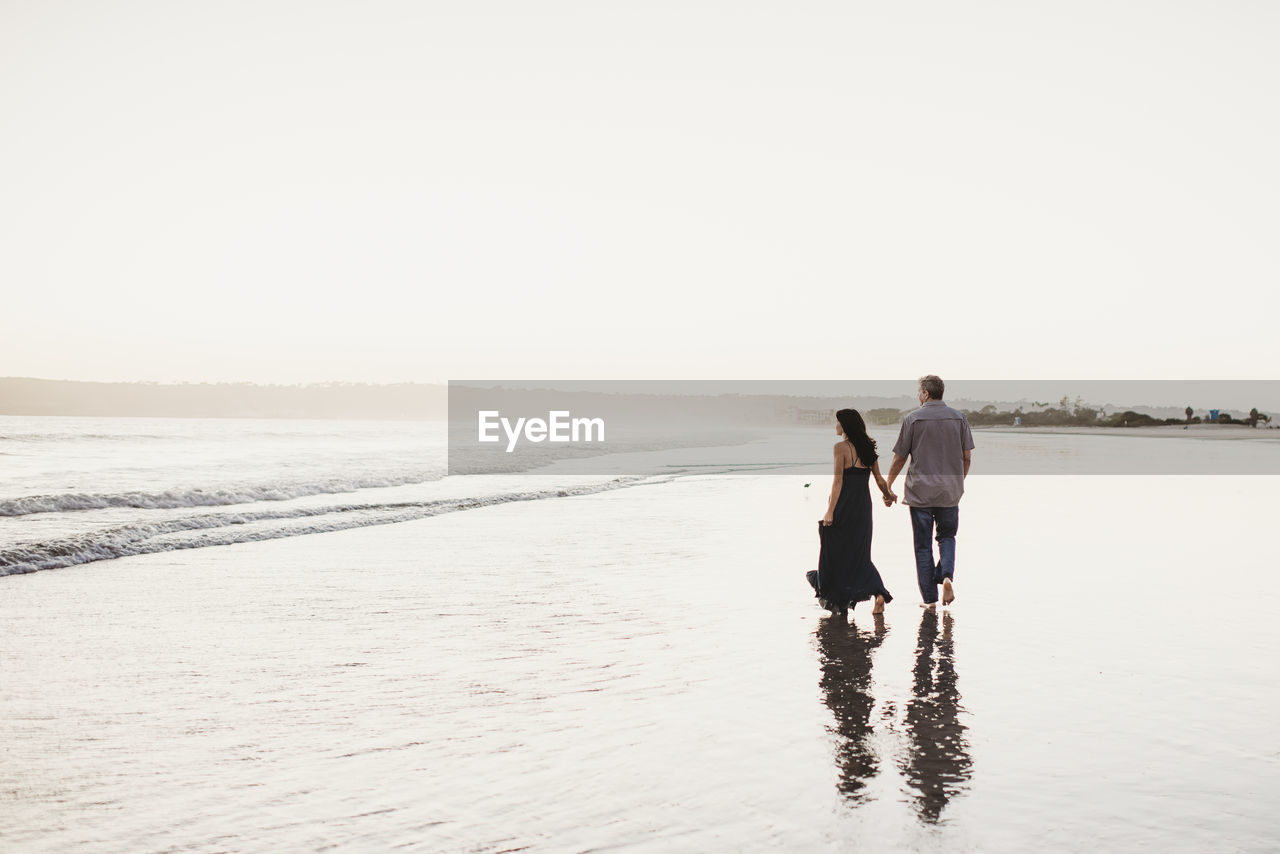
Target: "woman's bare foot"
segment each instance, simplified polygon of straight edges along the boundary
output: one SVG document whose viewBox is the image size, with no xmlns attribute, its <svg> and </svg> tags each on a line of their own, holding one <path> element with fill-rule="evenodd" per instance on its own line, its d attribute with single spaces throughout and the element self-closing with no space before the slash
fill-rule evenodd
<svg viewBox="0 0 1280 854">
<path fill-rule="evenodd" d="M 943 582 L 942 601 L 943 605 L 948 605 L 955 600 L 955 596 L 951 579 L 946 577 Z"/>
<path fill-rule="evenodd" d="M 884 611 L 885 602 L 883 596 L 876 596 L 874 606 L 872 610 L 872 615 L 882 614 Z"/>
</svg>

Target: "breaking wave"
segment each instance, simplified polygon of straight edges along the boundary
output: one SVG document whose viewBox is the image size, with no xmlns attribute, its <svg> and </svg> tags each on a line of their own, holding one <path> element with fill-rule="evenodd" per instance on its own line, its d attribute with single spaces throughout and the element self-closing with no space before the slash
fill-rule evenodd
<svg viewBox="0 0 1280 854">
<path fill-rule="evenodd" d="M 172 519 L 133 523 L 57 540 L 13 546 L 0 551 L 0 576 L 28 573 L 135 555 L 273 539 L 401 522 L 497 504 L 590 494 L 633 485 L 641 481 L 654 482 L 653 478 L 625 477 L 598 484 L 499 494 L 480 497 L 291 508 L 276 510 L 258 509 L 241 512 L 196 514 Z M 171 505 L 112 504 L 91 506 L 175 507 L 200 505 L 176 503 Z M 263 524 L 272 522 L 285 522 L 268 528 Z"/>
<path fill-rule="evenodd" d="M 237 505 L 265 501 L 282 501 L 318 495 L 343 493 L 364 489 L 410 485 L 439 479 L 443 471 L 392 476 L 357 478 L 332 478 L 286 485 L 274 484 L 210 488 L 171 489 L 159 492 L 134 491 L 117 493 L 69 493 L 27 496 L 0 501 L 0 516 L 13 517 L 41 513 L 114 508 L 165 509 Z"/>
</svg>

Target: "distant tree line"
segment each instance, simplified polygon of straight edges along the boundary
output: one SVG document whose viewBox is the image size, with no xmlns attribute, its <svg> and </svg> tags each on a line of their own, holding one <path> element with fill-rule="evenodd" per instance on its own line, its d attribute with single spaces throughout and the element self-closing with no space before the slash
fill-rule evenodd
<svg viewBox="0 0 1280 854">
<path fill-rule="evenodd" d="M 1132 412 L 1119 413 L 1105 419 L 1099 410 L 1086 405 L 1078 396 L 1074 401 L 1064 396 L 1055 408 L 1047 403 L 1034 402 L 1035 406 L 1045 407 L 1024 412 L 1020 406 L 1011 411 L 999 410 L 995 405 L 988 405 L 977 411 L 965 410 L 965 414 L 971 425 L 980 426 L 1009 425 L 1019 418 L 1024 426 L 1103 426 L 1126 416 L 1134 418 L 1146 419 L 1146 423 L 1166 423 L 1162 420 Z"/>
<path fill-rule="evenodd" d="M 1022 426 L 1068 426 L 1135 427 L 1215 423 L 1195 415 L 1192 406 L 1185 409 L 1185 419 L 1173 418 L 1160 418 L 1144 413 L 1128 410 L 1107 414 L 1102 409 L 1088 406 L 1078 396 L 1074 401 L 1064 396 L 1055 407 L 1046 402 L 1035 401 L 1027 412 L 1020 407 L 1009 410 L 998 409 L 995 405 L 987 405 L 978 410 L 962 409 L 971 426 L 1011 426 L 1019 419 Z M 863 414 L 870 424 L 884 426 L 896 424 L 910 411 L 890 407 L 869 409 Z M 1272 417 L 1253 408 L 1246 418 L 1236 419 L 1226 412 L 1220 412 L 1216 423 L 1246 425 L 1252 427 L 1271 424 Z"/>
<path fill-rule="evenodd" d="M 1131 410 L 1126 410 L 1108 415 L 1098 409 L 1085 405 L 1080 396 L 1072 400 L 1064 396 L 1055 407 L 1037 401 L 1032 405 L 1045 408 L 1024 412 L 1020 407 L 1010 411 L 1000 410 L 993 405 L 988 405 L 977 411 L 963 410 L 971 425 L 980 426 L 1010 425 L 1020 418 L 1022 426 L 1091 426 L 1124 427 L 1158 426 L 1202 423 L 1203 419 L 1195 415 L 1192 406 L 1185 407 L 1185 419 L 1171 418 L 1160 418 Z M 1270 424 L 1271 417 L 1253 408 L 1246 419 L 1235 420 L 1229 413 L 1221 412 L 1216 423 L 1230 424 L 1235 423 L 1255 427 L 1260 423 Z"/>
</svg>

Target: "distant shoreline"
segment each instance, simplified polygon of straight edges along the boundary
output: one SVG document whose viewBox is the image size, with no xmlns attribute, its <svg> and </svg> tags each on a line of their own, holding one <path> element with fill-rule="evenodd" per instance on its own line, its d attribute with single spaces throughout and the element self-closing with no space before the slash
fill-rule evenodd
<svg viewBox="0 0 1280 854">
<path fill-rule="evenodd" d="M 337 382 L 305 385 L 261 385 L 250 383 L 103 383 L 0 376 L 0 416 L 28 416 L 179 418 L 232 418 L 374 420 L 445 420 L 447 413 L 447 387 L 437 384 L 415 383 L 378 384 Z"/>
<path fill-rule="evenodd" d="M 1187 425 L 1154 425 L 1131 427 L 1093 426 L 1023 426 L 1003 425 L 973 426 L 972 430 L 977 431 L 1007 433 L 1098 435 L 1136 437 L 1187 438 L 1215 440 L 1247 440 L 1280 441 L 1280 431 L 1261 427 L 1251 428 L 1242 424 L 1201 424 Z"/>
</svg>

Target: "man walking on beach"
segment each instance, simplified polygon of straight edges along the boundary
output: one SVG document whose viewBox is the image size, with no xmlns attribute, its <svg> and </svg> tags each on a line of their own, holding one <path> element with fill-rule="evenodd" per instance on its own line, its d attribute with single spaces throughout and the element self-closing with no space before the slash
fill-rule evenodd
<svg viewBox="0 0 1280 854">
<path fill-rule="evenodd" d="M 903 501 L 910 509 L 919 586 L 925 607 L 934 611 L 939 598 L 938 586 L 942 584 L 942 602 L 949 605 L 954 599 L 955 537 L 958 526 L 958 509 L 974 446 L 971 430 L 963 413 L 943 403 L 944 382 L 934 374 L 919 379 L 920 408 L 909 413 L 902 423 L 887 481 L 889 491 L 909 456 L 912 462 L 906 477 Z M 939 557 L 935 564 L 932 542 L 936 525 Z M 896 496 L 891 494 L 885 500 L 889 505 Z"/>
</svg>

